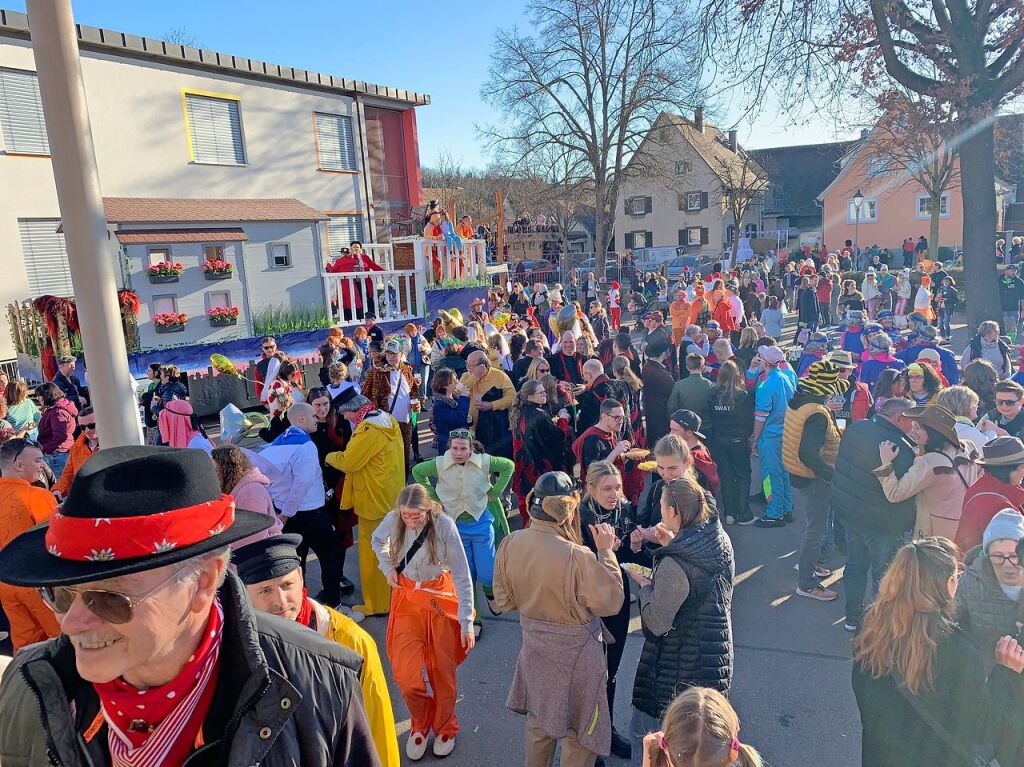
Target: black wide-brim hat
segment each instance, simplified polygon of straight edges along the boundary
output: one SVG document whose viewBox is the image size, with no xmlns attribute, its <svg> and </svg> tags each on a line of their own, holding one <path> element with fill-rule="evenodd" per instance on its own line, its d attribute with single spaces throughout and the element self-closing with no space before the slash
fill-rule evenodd
<svg viewBox="0 0 1024 767">
<path fill-rule="evenodd" d="M 17 586 L 47 586 L 79 584 L 146 571 L 187 560 L 223 548 L 232 543 L 269 528 L 274 520 L 267 514 L 235 509 L 233 523 L 208 530 L 200 524 L 204 510 L 226 506 L 211 456 L 202 450 L 131 446 L 98 450 L 80 469 L 59 512 L 74 527 L 89 531 L 88 540 L 75 539 L 75 546 L 92 546 L 103 555 L 86 561 L 59 556 L 59 546 L 48 545 L 46 538 L 51 522 L 45 522 L 19 535 L 0 551 L 0 581 Z M 195 529 L 202 528 L 196 540 L 183 545 L 154 540 L 146 555 L 113 559 L 108 552 L 116 550 L 115 532 L 117 519 L 160 518 L 177 519 Z"/>
</svg>

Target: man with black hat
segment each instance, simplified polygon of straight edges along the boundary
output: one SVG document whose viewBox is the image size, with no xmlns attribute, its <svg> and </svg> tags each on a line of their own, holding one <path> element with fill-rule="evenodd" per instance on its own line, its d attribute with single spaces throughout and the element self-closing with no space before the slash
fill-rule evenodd
<svg viewBox="0 0 1024 767">
<path fill-rule="evenodd" d="M 351 651 L 289 622 L 254 611 L 237 577 L 228 571 L 229 545 L 270 526 L 267 515 L 236 509 L 230 496 L 223 495 L 212 463 L 202 451 L 153 447 L 123 447 L 101 450 L 82 467 L 63 506 L 47 525 L 30 529 L 0 550 L 0 581 L 39 588 L 61 623 L 62 636 L 20 651 L 0 686 L 0 752 L 6 765 L 151 765 L 165 767 L 247 764 L 281 767 L 299 764 L 380 766 L 357 682 L 363 661 Z"/>
<path fill-rule="evenodd" d="M 672 375 L 666 367 L 665 361 L 671 349 L 670 342 L 665 338 L 659 337 L 647 344 L 646 357 L 641 373 L 643 389 L 643 407 L 646 424 L 647 444 L 652 445 L 663 436 L 668 433 L 669 423 L 668 400 L 675 383 Z"/>
<path fill-rule="evenodd" d="M 810 364 L 805 377 L 800 379 L 785 415 L 782 442 L 782 460 L 791 482 L 794 512 L 799 510 L 805 521 L 804 531 L 799 553 L 799 583 L 796 591 L 798 595 L 821 601 L 831 601 L 837 598 L 836 592 L 823 587 L 814 580 L 830 576 L 830 571 L 817 565 L 827 526 L 832 477 L 839 448 L 840 436 L 833 411 L 825 404 L 827 399 L 840 399 L 850 386 L 849 380 L 841 378 L 839 368 L 832 362 L 823 360 Z"/>
<path fill-rule="evenodd" d="M 611 723 L 606 692 L 607 675 L 600 618 L 617 614 L 624 598 L 621 575 L 613 549 L 616 539 L 614 528 L 606 523 L 589 526 L 598 552 L 597 556 L 582 544 L 574 524 L 580 502 L 571 478 L 563 472 L 549 472 L 539 477 L 529 498 L 530 528 L 511 533 L 500 545 L 495 564 L 494 596 L 497 608 L 503 612 L 519 610 L 523 642 L 506 707 L 526 715 L 526 767 L 549 767 L 559 740 L 563 767 L 592 767 L 597 756 L 610 754 Z"/>
<path fill-rule="evenodd" d="M 352 650 L 364 660 L 360 677 L 363 699 L 377 752 L 384 767 L 400 767 L 400 757 L 390 696 L 377 647 L 372 637 L 347 616 L 308 597 L 298 548 L 302 540 L 301 536 L 285 534 L 264 539 L 235 550 L 233 563 L 254 607 L 260 611 L 276 615 L 312 629 L 322 636 Z"/>
</svg>

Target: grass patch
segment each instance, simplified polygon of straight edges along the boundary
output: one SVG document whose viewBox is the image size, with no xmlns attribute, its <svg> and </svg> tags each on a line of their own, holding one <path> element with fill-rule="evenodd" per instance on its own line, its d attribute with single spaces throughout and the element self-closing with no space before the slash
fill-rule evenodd
<svg viewBox="0 0 1024 767">
<path fill-rule="evenodd" d="M 329 328 L 332 324 L 323 306 L 314 304 L 294 306 L 283 304 L 266 305 L 253 315 L 253 328 L 255 336 L 265 336 L 298 331 L 324 329 Z"/>
</svg>

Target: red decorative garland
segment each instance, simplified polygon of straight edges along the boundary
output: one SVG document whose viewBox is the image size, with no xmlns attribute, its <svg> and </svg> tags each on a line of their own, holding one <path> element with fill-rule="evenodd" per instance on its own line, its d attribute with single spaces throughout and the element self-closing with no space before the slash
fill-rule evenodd
<svg viewBox="0 0 1024 767">
<path fill-rule="evenodd" d="M 235 503 L 233 497 L 225 494 L 216 500 L 152 515 L 114 518 L 85 518 L 64 516 L 59 511 L 53 515 L 45 537 L 48 553 L 59 558 L 77 561 L 106 561 L 139 558 L 190 546 L 223 532 L 233 524 L 235 516 Z"/>
</svg>

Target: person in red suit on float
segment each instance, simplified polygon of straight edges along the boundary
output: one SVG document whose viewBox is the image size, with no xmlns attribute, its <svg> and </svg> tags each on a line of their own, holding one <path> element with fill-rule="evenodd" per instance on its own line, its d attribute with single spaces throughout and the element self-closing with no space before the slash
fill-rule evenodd
<svg viewBox="0 0 1024 767">
<path fill-rule="evenodd" d="M 356 318 L 362 319 L 366 308 L 376 315 L 376 290 L 372 278 L 366 278 L 361 292 L 359 282 L 353 282 L 351 289 L 345 280 L 339 286 L 339 300 L 346 320 L 350 320 L 354 311 Z M 346 251 L 343 248 L 340 256 L 326 266 L 326 271 L 331 274 L 359 272 L 384 271 L 381 267 L 362 251 L 362 243 L 354 240 Z M 366 305 L 364 308 L 364 297 Z"/>
</svg>

